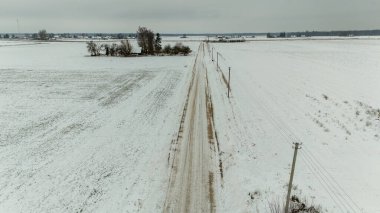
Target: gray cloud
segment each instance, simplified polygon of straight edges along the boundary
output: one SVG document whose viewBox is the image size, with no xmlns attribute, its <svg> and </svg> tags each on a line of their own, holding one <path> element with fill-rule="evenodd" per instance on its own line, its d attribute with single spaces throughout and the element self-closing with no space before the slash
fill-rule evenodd
<svg viewBox="0 0 380 213">
<path fill-rule="evenodd" d="M 156 31 L 162 32 L 249 32 L 286 31 L 311 30 L 369 29 L 380 28 L 380 1 L 374 0 L 233 0 L 148 0 L 49 0 L 1 0 L 0 15 L 0 32 L 17 32 L 16 20 L 19 19 L 21 32 L 34 32 L 44 27 L 51 32 L 134 32 L 139 25 L 144 25 L 152 28 Z"/>
</svg>

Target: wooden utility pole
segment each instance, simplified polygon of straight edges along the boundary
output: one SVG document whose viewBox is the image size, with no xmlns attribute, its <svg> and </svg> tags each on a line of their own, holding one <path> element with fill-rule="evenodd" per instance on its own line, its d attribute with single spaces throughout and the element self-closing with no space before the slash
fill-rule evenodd
<svg viewBox="0 0 380 213">
<path fill-rule="evenodd" d="M 291 194 L 292 185 L 294 173 L 296 161 L 298 149 L 300 149 L 299 146 L 300 145 L 297 141 L 297 143 L 295 143 L 295 147 L 293 159 L 291 171 L 289 184 L 288 187 L 288 191 L 286 200 L 285 213 L 288 213 L 289 211 L 290 196 Z"/>
<path fill-rule="evenodd" d="M 213 55 L 214 47 L 212 47 L 212 61 L 214 61 Z"/>
<path fill-rule="evenodd" d="M 230 95 L 230 75 L 231 67 L 229 67 L 229 71 L 228 80 L 228 99 Z"/>
<path fill-rule="evenodd" d="M 218 57 L 219 53 L 217 51 L 217 72 L 219 68 L 218 61 Z"/>
</svg>

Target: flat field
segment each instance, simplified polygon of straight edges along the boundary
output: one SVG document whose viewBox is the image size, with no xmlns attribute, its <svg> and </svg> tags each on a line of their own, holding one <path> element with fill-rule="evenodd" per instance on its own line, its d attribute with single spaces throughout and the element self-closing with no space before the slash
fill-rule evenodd
<svg viewBox="0 0 380 213">
<path fill-rule="evenodd" d="M 159 211 L 163 206 L 169 173 L 168 156 L 171 141 L 177 132 L 185 98 L 181 96 L 186 92 L 194 56 L 121 58 L 87 57 L 86 44 L 82 42 L 33 43 L 29 42 L 2 42 L 0 46 L 0 206 L 0 212 L 116 212 Z"/>
<path fill-rule="evenodd" d="M 0 212 L 256 212 L 268 212 L 272 203 L 282 203 L 285 197 L 293 153 L 293 142 L 303 143 L 298 154 L 292 193 L 316 206 L 320 205 L 323 212 L 379 212 L 380 188 L 379 179 L 380 173 L 380 39 L 365 39 L 261 40 L 230 44 L 214 43 L 201 43 L 197 37 L 185 42 L 194 52 L 189 56 L 120 58 L 122 57 L 87 57 L 85 42 L 50 42 L 0 41 Z M 228 67 L 231 67 L 231 97 L 227 98 Z M 167 42 L 174 43 L 175 39 L 165 38 Z M 219 69 L 215 68 L 218 57 Z"/>
<path fill-rule="evenodd" d="M 244 212 L 265 209 L 268 204 L 278 200 L 282 203 L 286 193 L 293 153 L 292 146 L 294 142 L 303 143 L 298 153 L 294 183 L 294 194 L 301 198 L 306 197 L 309 203 L 319 204 L 330 212 L 376 212 L 380 211 L 377 201 L 380 200 L 380 185 L 378 181 L 380 174 L 380 96 L 380 40 L 358 40 L 331 40 L 265 41 L 234 44 L 211 44 L 210 52 L 214 46 L 214 57 L 216 61 L 216 52 L 220 53 L 218 60 L 221 70 L 215 78 L 220 82 L 211 85 L 215 112 L 216 126 L 223 154 L 223 162 L 225 167 L 223 208 L 227 212 L 231 212 L 235 209 L 240 209 Z M 231 67 L 231 86 L 232 96 L 228 101 L 226 88 L 222 74 L 228 79 L 228 67 Z M 210 69 L 217 70 L 213 64 Z"/>
</svg>

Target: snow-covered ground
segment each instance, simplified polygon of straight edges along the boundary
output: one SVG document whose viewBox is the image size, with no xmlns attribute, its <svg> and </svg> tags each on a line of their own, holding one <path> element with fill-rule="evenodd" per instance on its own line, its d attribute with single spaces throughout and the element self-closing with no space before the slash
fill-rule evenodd
<svg viewBox="0 0 380 213">
<path fill-rule="evenodd" d="M 378 180 L 380 176 L 380 97 L 380 40 L 327 40 L 323 41 L 272 41 L 231 44 L 210 44 L 210 52 L 220 52 L 219 61 L 223 74 L 227 78 L 229 65 L 231 69 L 231 80 L 232 98 L 227 99 L 227 89 L 220 72 L 212 72 L 211 84 L 214 106 L 217 132 L 222 151 L 225 183 L 221 193 L 222 205 L 219 209 L 223 212 L 264 212 L 270 202 L 283 199 L 286 193 L 293 153 L 292 146 L 293 141 L 303 143 L 297 162 L 294 183 L 295 193 L 301 198 L 306 197 L 309 203 L 319 204 L 329 212 L 380 212 L 378 202 L 380 198 L 380 185 Z M 216 70 L 215 65 L 210 62 L 209 69 Z"/>
<path fill-rule="evenodd" d="M 223 44 L 219 43 L 201 44 L 197 37 L 180 40 L 164 39 L 164 44 L 182 41 L 194 51 L 191 56 L 121 58 L 117 57 L 87 57 L 85 42 L 54 42 L 0 41 L 0 212 L 169 212 L 173 209 L 201 210 L 223 212 L 269 212 L 268 205 L 278 200 L 282 202 L 286 192 L 293 152 L 292 142 L 303 142 L 298 157 L 294 182 L 294 194 L 322 207 L 327 212 L 380 212 L 377 202 L 380 198 L 380 166 L 380 97 L 380 40 L 372 39 L 338 40 L 300 40 L 252 41 L 243 43 Z M 227 98 L 228 67 L 231 67 L 231 99 Z M 221 71 L 216 71 L 215 62 L 210 61 L 213 47 L 215 60 L 217 51 Z M 203 166 L 197 169 L 196 164 Z"/>
<path fill-rule="evenodd" d="M 86 47 L 85 43 L 68 43 L 47 43 L 31 45 L 0 47 L 0 208 L 0 212 L 150 212 L 161 212 L 163 207 L 170 169 L 168 161 L 168 155 L 172 139 L 176 137 L 187 90 L 194 56 L 125 58 L 87 57 Z M 193 44 L 195 49 L 199 44 Z"/>
</svg>

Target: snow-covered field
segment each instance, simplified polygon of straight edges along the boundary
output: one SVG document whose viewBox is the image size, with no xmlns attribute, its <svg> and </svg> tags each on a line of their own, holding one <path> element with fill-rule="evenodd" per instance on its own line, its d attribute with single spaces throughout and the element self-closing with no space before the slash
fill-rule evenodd
<svg viewBox="0 0 380 213">
<path fill-rule="evenodd" d="M 278 200 L 282 202 L 286 192 L 293 152 L 292 142 L 304 143 L 299 151 L 294 182 L 294 194 L 322 207 L 325 212 L 380 212 L 377 202 L 380 200 L 380 120 L 380 40 L 373 39 L 345 40 L 303 40 L 257 41 L 229 44 L 201 44 L 198 38 L 181 40 L 193 50 L 191 56 L 120 58 L 116 57 L 87 57 L 85 42 L 56 42 L 48 43 L 0 41 L 0 212 L 169 212 L 173 209 L 206 210 L 220 212 L 269 212 L 268 205 Z M 227 98 L 226 77 L 231 66 L 231 99 Z M 219 54 L 220 71 L 216 71 L 216 63 L 211 61 L 212 48 Z M 211 145 L 200 145 L 200 140 Z M 175 40 L 165 39 L 173 44 Z"/>
<path fill-rule="evenodd" d="M 295 192 L 301 198 L 306 197 L 309 202 L 319 204 L 330 212 L 379 212 L 380 188 L 379 180 L 380 174 L 380 97 L 380 40 L 345 40 L 341 41 L 327 40 L 325 41 L 273 41 L 232 44 L 212 44 L 210 51 L 214 46 L 214 52 L 220 52 L 219 61 L 222 70 L 227 79 L 229 65 L 232 69 L 231 74 L 232 99 L 228 100 L 226 87 L 219 73 L 214 72 L 213 98 L 217 130 L 223 155 L 225 185 L 222 191 L 222 211 L 231 212 L 237 209 L 250 212 L 263 212 L 267 203 L 276 200 L 284 200 L 293 155 L 292 142 L 303 143 L 297 162 L 294 184 Z M 215 64 L 208 69 L 215 69 Z"/>
<path fill-rule="evenodd" d="M 0 46 L 0 206 L 0 212 L 136 212 L 140 210 L 144 212 L 160 212 L 164 202 L 169 173 L 168 156 L 171 140 L 176 136 L 185 99 L 182 95 L 186 93 L 194 56 L 128 58 L 86 57 L 86 43 L 48 43 L 32 45 L 26 44 L 22 46 Z M 198 44 L 193 44 L 195 51 Z"/>
</svg>

